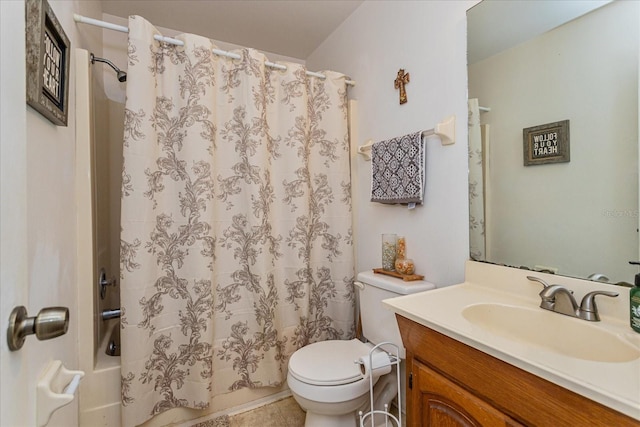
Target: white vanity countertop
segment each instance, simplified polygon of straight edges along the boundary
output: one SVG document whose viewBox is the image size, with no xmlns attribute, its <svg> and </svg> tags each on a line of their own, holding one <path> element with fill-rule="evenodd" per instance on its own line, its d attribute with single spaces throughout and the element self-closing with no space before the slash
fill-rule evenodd
<svg viewBox="0 0 640 427">
<path fill-rule="evenodd" d="M 540 299 L 537 295 L 541 287 L 527 280 L 525 275 L 534 275 L 550 282 L 564 285 L 573 290 L 578 304 L 585 293 L 602 288 L 601 284 L 528 271 L 523 271 L 469 261 L 464 283 L 434 290 L 385 300 L 384 304 L 398 314 L 547 380 L 634 418 L 640 421 L 640 358 L 625 362 L 605 362 L 588 360 L 567 356 L 542 347 L 494 334 L 467 320 L 462 313 L 466 307 L 477 304 L 500 304 L 533 308 L 539 305 Z M 592 326 L 605 329 L 617 335 L 619 339 L 640 350 L 640 336 L 629 327 L 628 312 L 629 289 L 605 284 L 607 290 L 615 290 L 621 294 L 616 298 L 598 297 L 597 301 L 602 318 L 602 322 L 586 322 Z M 586 321 L 548 312 L 552 316 L 579 322 Z M 557 331 L 550 330 L 549 335 Z"/>
</svg>

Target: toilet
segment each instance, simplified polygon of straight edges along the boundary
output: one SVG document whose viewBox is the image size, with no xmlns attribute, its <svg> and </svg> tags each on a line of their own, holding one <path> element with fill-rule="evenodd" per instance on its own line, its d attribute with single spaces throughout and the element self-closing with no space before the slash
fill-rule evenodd
<svg viewBox="0 0 640 427">
<path fill-rule="evenodd" d="M 367 357 L 374 346 L 383 342 L 389 342 L 398 346 L 400 358 L 404 360 L 405 352 L 394 313 L 383 306 L 382 300 L 390 298 L 434 289 L 435 285 L 422 281 L 409 282 L 368 271 L 357 274 L 356 288 L 359 292 L 359 303 L 363 334 L 367 341 L 363 342 L 358 339 L 346 340 L 331 340 L 314 343 L 304 347 L 293 353 L 289 360 L 287 382 L 295 400 L 306 412 L 305 427 L 353 427 L 357 425 L 357 411 L 370 411 L 370 383 L 374 382 L 374 410 L 384 410 L 384 404 L 389 404 L 397 394 L 397 375 L 395 367 L 387 374 L 379 375 L 375 369 L 371 375 L 373 380 L 364 377 L 359 364 L 354 362 L 362 357 Z M 393 351 L 393 347 L 384 347 L 389 351 Z M 379 347 L 376 352 L 382 351 Z"/>
</svg>

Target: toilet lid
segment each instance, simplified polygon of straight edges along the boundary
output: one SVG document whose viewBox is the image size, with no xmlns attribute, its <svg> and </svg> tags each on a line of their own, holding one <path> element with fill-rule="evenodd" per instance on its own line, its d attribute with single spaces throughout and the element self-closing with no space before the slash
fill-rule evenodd
<svg viewBox="0 0 640 427">
<path fill-rule="evenodd" d="M 356 339 L 348 341 L 333 340 L 314 343 L 297 350 L 291 357 L 289 363 L 289 372 L 299 380 L 308 384 L 321 385 L 338 385 L 350 383 L 361 379 L 360 366 L 353 361 L 368 354 L 372 347 Z"/>
</svg>

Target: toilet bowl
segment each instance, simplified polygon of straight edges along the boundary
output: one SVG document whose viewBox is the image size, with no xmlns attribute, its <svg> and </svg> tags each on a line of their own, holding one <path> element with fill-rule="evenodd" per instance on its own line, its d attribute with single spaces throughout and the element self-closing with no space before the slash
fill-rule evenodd
<svg viewBox="0 0 640 427">
<path fill-rule="evenodd" d="M 367 357 L 376 344 L 386 343 L 395 346 L 399 359 L 404 359 L 405 353 L 400 334 L 394 314 L 383 306 L 382 301 L 388 298 L 435 289 L 434 285 L 425 281 L 406 282 L 402 280 L 369 272 L 361 272 L 354 283 L 359 294 L 358 298 L 364 338 L 369 342 L 365 343 L 357 339 L 347 340 L 331 340 L 314 343 L 299 349 L 291 355 L 288 369 L 287 382 L 295 400 L 306 412 L 305 427 L 354 427 L 359 425 L 358 411 L 384 411 L 385 405 L 389 405 L 398 393 L 397 362 L 394 368 L 380 371 L 374 369 L 369 378 L 365 378 L 360 365 L 356 361 L 363 357 Z M 373 408 L 371 408 L 371 397 L 370 390 L 373 383 Z M 376 348 L 373 354 L 377 354 L 383 350 Z M 377 425 L 378 416 L 374 417 Z"/>
<path fill-rule="evenodd" d="M 360 357 L 367 356 L 373 347 L 370 343 L 364 343 L 357 339 L 347 341 L 334 340 L 319 342 L 304 347 L 293 354 L 289 362 L 287 381 L 294 398 L 307 413 L 305 427 L 354 427 L 356 420 L 356 411 L 366 407 L 369 400 L 370 380 L 362 375 L 360 367 L 356 362 Z M 373 384 L 377 383 L 379 376 L 373 375 Z"/>
</svg>

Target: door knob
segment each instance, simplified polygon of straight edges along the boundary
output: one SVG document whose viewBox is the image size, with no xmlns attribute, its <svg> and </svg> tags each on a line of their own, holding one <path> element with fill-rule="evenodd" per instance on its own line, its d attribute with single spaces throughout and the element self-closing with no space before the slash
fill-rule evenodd
<svg viewBox="0 0 640 427">
<path fill-rule="evenodd" d="M 7 332 L 7 342 L 10 350 L 14 351 L 18 350 L 22 347 L 27 336 L 33 334 L 40 340 L 45 340 L 57 337 L 66 333 L 68 329 L 69 319 L 69 309 L 65 307 L 50 307 L 41 309 L 36 317 L 28 317 L 26 308 L 22 305 L 14 308 L 10 316 Z"/>
</svg>

